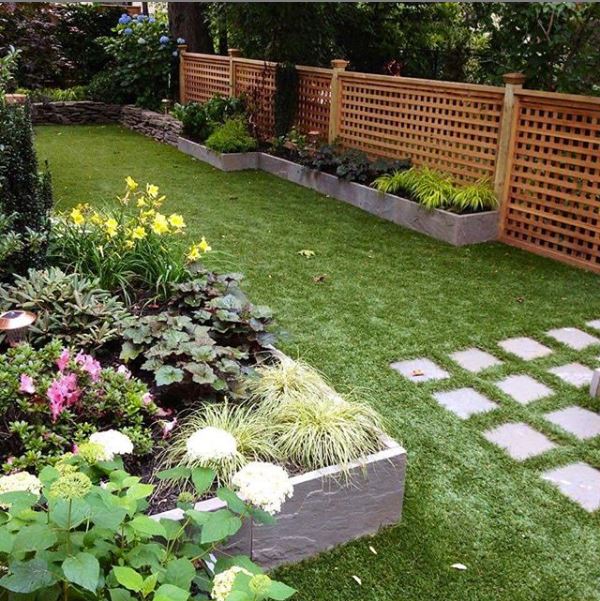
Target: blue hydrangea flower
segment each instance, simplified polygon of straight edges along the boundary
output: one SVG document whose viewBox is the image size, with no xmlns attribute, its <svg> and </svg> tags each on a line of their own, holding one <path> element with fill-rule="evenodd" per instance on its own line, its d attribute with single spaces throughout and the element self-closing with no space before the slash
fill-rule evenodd
<svg viewBox="0 0 600 601">
<path fill-rule="evenodd" d="M 131 18 L 128 14 L 125 13 L 120 16 L 118 23 L 124 25 L 124 24 L 128 24 L 132 19 Z"/>
<path fill-rule="evenodd" d="M 148 21 L 149 23 L 153 23 L 157 20 L 155 18 L 151 17 L 149 17 Z"/>
<path fill-rule="evenodd" d="M 160 44 L 164 45 L 168 43 L 169 41 L 169 37 L 165 35 L 162 35 L 159 40 Z"/>
<path fill-rule="evenodd" d="M 143 21 L 149 18 L 144 14 L 140 14 L 136 17 L 138 21 Z"/>
<path fill-rule="evenodd" d="M 128 36 L 132 34 L 133 32 L 134 31 L 130 28 L 127 28 L 123 30 L 123 34 Z"/>
<path fill-rule="evenodd" d="M 173 51 L 172 54 L 175 57 L 179 56 L 178 55 L 178 51 Z"/>
<path fill-rule="evenodd" d="M 184 38 L 177 38 L 177 44 L 182 45 L 186 43 Z"/>
</svg>

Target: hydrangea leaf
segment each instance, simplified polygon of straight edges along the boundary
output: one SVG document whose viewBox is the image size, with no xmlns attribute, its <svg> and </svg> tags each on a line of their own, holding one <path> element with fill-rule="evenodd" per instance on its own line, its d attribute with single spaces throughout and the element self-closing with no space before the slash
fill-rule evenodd
<svg viewBox="0 0 600 601">
<path fill-rule="evenodd" d="M 131 568 L 124 566 L 113 566 L 113 573 L 118 583 L 127 589 L 136 592 L 140 592 L 143 586 L 144 579 L 141 574 Z"/>
<path fill-rule="evenodd" d="M 223 509 L 210 513 L 208 519 L 202 528 L 201 539 L 202 544 L 220 541 L 225 539 L 234 534 L 241 528 L 242 524 L 240 518 L 234 515 L 229 510 Z"/>
<path fill-rule="evenodd" d="M 154 601 L 186 601 L 190 598 L 190 593 L 176 586 L 169 584 L 162 584 L 156 592 L 154 597 Z"/>
<path fill-rule="evenodd" d="M 47 561 L 38 558 L 27 561 L 12 561 L 10 565 L 11 573 L 0 579 L 0 586 L 12 592 L 26 594 L 50 587 L 57 581 L 56 576 L 50 571 Z"/>
<path fill-rule="evenodd" d="M 147 537 L 158 536 L 165 536 L 166 533 L 163 525 L 147 516 L 141 515 L 137 515 L 128 525 L 139 534 Z"/>
<path fill-rule="evenodd" d="M 44 550 L 49 548 L 56 543 L 57 539 L 56 535 L 47 525 L 41 524 L 33 524 L 33 525 L 22 527 L 16 535 L 14 540 L 12 552 L 13 554 Z"/>
<path fill-rule="evenodd" d="M 189 590 L 196 573 L 196 569 L 190 560 L 185 558 L 179 558 L 168 563 L 163 583 L 171 584 L 186 590 Z"/>
<path fill-rule="evenodd" d="M 214 480 L 216 474 L 213 470 L 206 468 L 199 467 L 192 470 L 192 481 L 194 485 L 196 492 L 200 495 L 207 491 L 211 486 Z"/>
<path fill-rule="evenodd" d="M 100 577 L 100 566 L 98 560 L 92 555 L 88 553 L 82 552 L 74 556 L 66 559 L 62 564 L 62 568 L 66 578 L 71 582 L 78 585 L 87 590 L 95 593 Z"/>
</svg>

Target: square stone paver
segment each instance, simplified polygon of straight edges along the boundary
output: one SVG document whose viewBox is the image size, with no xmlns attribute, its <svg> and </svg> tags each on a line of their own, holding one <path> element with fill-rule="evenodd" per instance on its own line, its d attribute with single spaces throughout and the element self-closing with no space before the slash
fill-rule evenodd
<svg viewBox="0 0 600 601">
<path fill-rule="evenodd" d="M 499 346 L 504 349 L 504 350 L 517 356 L 524 360 L 531 360 L 547 356 L 553 353 L 551 349 L 531 338 L 525 337 L 516 337 L 499 342 Z"/>
<path fill-rule="evenodd" d="M 598 320 L 594 320 L 586 322 L 586 324 L 587 326 L 597 330 L 600 330 L 600 319 L 596 319 Z"/>
<path fill-rule="evenodd" d="M 542 478 L 558 487 L 561 492 L 579 505 L 588 512 L 592 512 L 600 508 L 600 471 L 582 462 L 567 465 L 563 467 L 547 471 L 542 474 Z"/>
<path fill-rule="evenodd" d="M 521 461 L 543 453 L 557 446 L 541 433 L 535 430 L 526 423 L 507 423 L 482 433 L 488 441 L 501 447 L 515 460 Z"/>
<path fill-rule="evenodd" d="M 591 383 L 593 375 L 593 371 L 588 367 L 579 363 L 572 363 L 549 369 L 548 371 L 562 379 L 564 381 L 577 387 L 581 387 L 589 385 Z"/>
<path fill-rule="evenodd" d="M 494 366 L 501 365 L 503 361 L 501 361 L 489 353 L 477 348 L 470 348 L 463 351 L 455 352 L 449 356 L 464 369 L 473 373 L 477 373 L 490 367 Z"/>
<path fill-rule="evenodd" d="M 577 406 L 571 406 L 564 409 L 555 411 L 544 415 L 545 419 L 549 421 L 582 440 L 593 438 L 600 435 L 600 415 L 584 408 Z"/>
<path fill-rule="evenodd" d="M 418 358 L 416 359 L 391 363 L 390 367 L 398 372 L 405 377 L 414 382 L 421 382 L 433 380 L 438 380 L 448 378 L 450 374 L 430 360 L 425 358 Z"/>
<path fill-rule="evenodd" d="M 487 412 L 497 408 L 497 404 L 493 402 L 474 389 L 470 388 L 462 388 L 450 391 L 434 393 L 434 396 L 438 403 L 462 419 L 466 419 L 472 415 Z"/>
<path fill-rule="evenodd" d="M 517 402 L 524 405 L 542 398 L 552 395 L 553 391 L 548 387 L 542 383 L 527 375 L 512 375 L 494 384 Z"/>
<path fill-rule="evenodd" d="M 547 332 L 547 335 L 564 344 L 576 350 L 582 350 L 592 345 L 600 344 L 600 339 L 585 332 L 577 328 L 569 327 L 563 327 L 565 328 L 554 329 Z"/>
</svg>

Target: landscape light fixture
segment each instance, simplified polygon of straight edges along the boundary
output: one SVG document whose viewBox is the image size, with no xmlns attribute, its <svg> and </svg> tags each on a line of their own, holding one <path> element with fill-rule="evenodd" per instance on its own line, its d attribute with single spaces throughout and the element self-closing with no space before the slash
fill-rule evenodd
<svg viewBox="0 0 600 601">
<path fill-rule="evenodd" d="M 27 311 L 15 309 L 0 314 L 0 332 L 6 333 L 6 339 L 10 346 L 14 346 L 20 342 L 25 338 L 28 328 L 37 318 L 36 314 Z"/>
</svg>

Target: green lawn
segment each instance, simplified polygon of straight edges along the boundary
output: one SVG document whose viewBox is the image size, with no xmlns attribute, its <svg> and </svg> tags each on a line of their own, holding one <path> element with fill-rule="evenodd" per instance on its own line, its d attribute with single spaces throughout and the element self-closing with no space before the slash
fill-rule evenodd
<svg viewBox="0 0 600 601">
<path fill-rule="evenodd" d="M 391 433 L 408 448 L 409 463 L 404 512 L 401 524 L 371 539 L 354 542 L 315 559 L 280 571 L 279 576 L 300 590 L 298 600 L 331 601 L 472 601 L 588 601 L 600 599 L 600 511 L 590 516 L 538 477 L 541 470 L 580 459 L 600 468 L 600 439 L 582 444 L 541 419 L 542 412 L 576 403 L 599 411 L 600 403 L 549 376 L 543 368 L 576 359 L 595 367 L 600 351 L 568 352 L 542 334 L 553 326 L 583 326 L 586 320 L 600 318 L 600 277 L 499 244 L 490 244 L 458 249 L 384 222 L 359 210 L 260 172 L 222 173 L 170 148 L 113 126 L 77 127 L 48 126 L 36 129 L 40 158 L 49 161 L 59 208 L 81 202 L 106 202 L 122 190 L 124 176 L 158 184 L 168 197 L 165 209 L 184 213 L 194 238 L 204 234 L 228 267 L 245 272 L 250 297 L 275 309 L 282 332 L 282 346 L 289 354 L 301 356 L 327 374 L 340 391 L 359 388 L 389 421 Z M 559 443 L 558 449 L 519 465 L 481 438 L 485 428 L 511 420 L 526 421 Z M 463 422 L 436 405 L 431 391 L 471 385 L 500 402 L 501 409 Z M 526 369 L 558 392 L 555 396 L 523 408 L 493 388 L 491 381 Z M 387 367 L 392 360 L 428 355 L 450 370 L 454 377 L 437 384 L 411 385 Z M 495 345 L 500 339 L 529 334 L 557 351 L 533 366 L 509 358 Z M 506 362 L 482 376 L 473 376 L 455 367 L 446 354 L 473 345 L 489 350 Z M 304 248 L 316 252 L 311 260 L 297 254 Z M 456 561 L 468 566 L 466 572 L 450 569 Z M 313 278 L 325 273 L 327 277 L 319 284 Z"/>
</svg>

